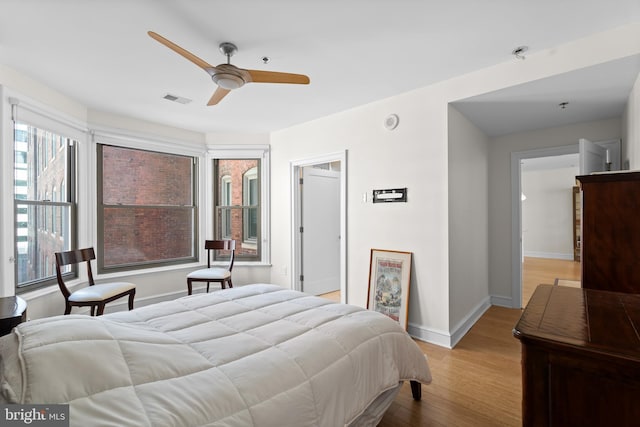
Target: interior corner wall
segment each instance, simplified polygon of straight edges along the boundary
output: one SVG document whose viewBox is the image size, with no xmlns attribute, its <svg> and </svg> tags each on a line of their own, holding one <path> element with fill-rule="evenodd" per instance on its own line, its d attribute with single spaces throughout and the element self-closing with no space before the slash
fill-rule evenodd
<svg viewBox="0 0 640 427">
<path fill-rule="evenodd" d="M 511 183 L 511 165 L 510 161 L 511 153 L 545 148 L 565 146 L 577 144 L 579 138 L 586 138 L 592 141 L 598 141 L 621 138 L 621 117 L 612 119 L 588 122 L 508 135 L 491 139 L 489 143 L 490 150 L 489 173 L 489 219 L 490 265 L 489 290 L 491 295 L 499 298 L 503 301 L 510 301 L 512 290 L 512 250 L 511 246 L 512 238 Z M 553 205 L 548 208 L 553 210 Z"/>
<path fill-rule="evenodd" d="M 465 333 L 489 305 L 489 268 L 488 209 L 489 138 L 453 106 L 448 107 L 448 127 L 449 237 L 449 299 L 450 303 L 449 320 L 453 334 Z"/>
<path fill-rule="evenodd" d="M 628 169 L 636 170 L 640 169 L 640 73 L 635 82 L 634 87 L 629 96 L 623 116 L 623 123 L 622 128 L 623 132 L 622 141 L 622 162 L 623 168 Z"/>
<path fill-rule="evenodd" d="M 367 302 L 370 253 L 371 248 L 413 252 L 409 310 L 409 332 L 420 338 L 448 346 L 448 300 L 447 173 L 446 104 L 439 89 L 431 87 L 407 93 L 273 133 L 271 137 L 272 185 L 271 215 L 272 255 L 272 282 L 291 287 L 292 244 L 291 162 L 347 150 L 347 303 L 365 307 Z M 407 192 L 407 203 L 371 203 L 373 189 L 405 188 Z M 399 125 L 391 131 L 384 128 L 385 118 L 392 113 L 399 115 Z"/>
</svg>

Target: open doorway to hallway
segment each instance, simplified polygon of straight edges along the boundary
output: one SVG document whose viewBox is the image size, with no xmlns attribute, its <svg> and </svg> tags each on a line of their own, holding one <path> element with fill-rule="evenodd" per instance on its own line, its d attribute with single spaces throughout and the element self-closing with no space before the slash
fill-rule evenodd
<svg viewBox="0 0 640 427">
<path fill-rule="evenodd" d="M 556 153 L 552 152 L 520 159 L 520 194 L 519 201 L 521 216 L 520 238 L 521 266 L 521 307 L 525 307 L 536 287 L 541 284 L 554 284 L 557 280 L 562 284 L 574 284 L 580 280 L 579 242 L 580 218 L 579 205 L 574 198 L 576 183 L 575 178 L 579 173 L 579 153 Z"/>
</svg>

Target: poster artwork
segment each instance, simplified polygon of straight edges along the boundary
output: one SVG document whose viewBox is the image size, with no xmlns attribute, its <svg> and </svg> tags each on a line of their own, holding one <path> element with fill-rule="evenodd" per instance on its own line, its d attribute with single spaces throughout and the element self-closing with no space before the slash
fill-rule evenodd
<svg viewBox="0 0 640 427">
<path fill-rule="evenodd" d="M 376 266 L 376 273 L 375 277 L 376 291 L 374 299 L 374 311 L 380 312 L 399 322 L 400 312 L 400 308 L 402 304 L 402 287 L 401 283 L 403 266 L 403 262 L 398 260 L 378 258 Z"/>
</svg>

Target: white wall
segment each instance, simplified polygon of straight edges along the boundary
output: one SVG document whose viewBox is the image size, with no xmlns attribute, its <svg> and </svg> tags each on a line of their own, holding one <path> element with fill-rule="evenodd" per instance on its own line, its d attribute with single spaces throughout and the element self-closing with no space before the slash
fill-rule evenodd
<svg viewBox="0 0 640 427">
<path fill-rule="evenodd" d="M 291 278 L 281 273 L 291 262 L 291 221 L 289 161 L 348 149 L 348 303 L 366 305 L 369 252 L 371 248 L 407 250 L 415 253 L 408 330 L 417 337 L 446 345 L 453 344 L 456 325 L 449 320 L 467 317 L 460 314 L 451 315 L 453 302 L 449 300 L 449 218 L 457 218 L 457 213 L 449 213 L 448 106 L 450 102 L 561 73 L 639 53 L 640 25 L 631 25 L 527 56 L 527 61 L 510 61 L 437 84 L 277 132 L 272 135 L 272 209 L 273 261 L 272 282 L 291 283 Z M 510 249 L 511 217 L 509 198 L 509 154 L 512 148 L 498 143 L 496 149 L 490 147 L 489 180 L 489 212 L 490 292 L 511 299 Z M 408 186 L 409 203 L 380 206 L 362 203 L 362 194 L 378 188 L 391 188 Z M 392 133 L 382 129 L 382 121 L 390 112 L 400 115 L 400 126 Z M 469 274 L 477 273 L 481 277 L 484 271 L 481 264 L 469 266 Z M 561 144 L 543 139 L 531 142 L 531 146 Z M 620 134 L 618 119 L 616 133 L 606 132 L 607 139 Z"/>
<path fill-rule="evenodd" d="M 521 191 L 526 195 L 526 200 L 522 204 L 522 227 L 523 251 L 525 256 L 573 260 L 573 188 L 576 184 L 575 176 L 579 175 L 579 168 L 578 166 L 528 171 L 522 171 Z"/>
<path fill-rule="evenodd" d="M 452 106 L 449 106 L 448 129 L 449 136 L 448 140 L 449 224 L 449 296 L 450 306 L 449 319 L 454 345 L 477 319 L 489 306 L 489 251 L 488 228 L 488 176 L 489 154 L 488 137 Z"/>
<path fill-rule="evenodd" d="M 506 304 L 511 301 L 512 287 L 512 273 L 511 244 L 512 240 L 511 199 L 511 180 L 510 157 L 512 152 L 518 152 L 544 148 L 565 146 L 577 143 L 578 139 L 582 137 L 595 141 L 620 138 L 621 132 L 621 118 L 615 118 L 606 120 L 583 123 L 503 136 L 490 140 L 489 186 L 490 190 L 489 194 L 490 272 L 490 294 L 501 299 Z"/>
<path fill-rule="evenodd" d="M 366 307 L 370 250 L 374 248 L 413 252 L 413 260 L 409 312 L 410 331 L 437 341 L 448 336 L 448 284 L 447 241 L 447 168 L 446 105 L 438 88 L 427 88 L 273 133 L 271 141 L 272 147 L 272 282 L 291 286 L 290 267 L 292 262 L 291 243 L 292 222 L 290 188 L 290 161 L 347 150 L 347 279 L 348 284 L 347 303 Z M 408 187 L 408 203 L 371 204 L 372 189 Z M 384 118 L 391 113 L 399 114 L 399 126 L 390 132 L 383 127 Z M 365 192 L 369 202 L 362 202 Z"/>
<path fill-rule="evenodd" d="M 627 166 L 628 169 L 636 170 L 640 169 L 640 74 L 639 74 L 628 100 L 623 116 L 622 161 L 623 166 Z"/>
</svg>

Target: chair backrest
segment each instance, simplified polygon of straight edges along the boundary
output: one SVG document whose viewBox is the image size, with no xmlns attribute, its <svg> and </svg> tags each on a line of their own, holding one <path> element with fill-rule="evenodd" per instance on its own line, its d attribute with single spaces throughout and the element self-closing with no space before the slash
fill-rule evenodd
<svg viewBox="0 0 640 427">
<path fill-rule="evenodd" d="M 235 255 L 235 248 L 236 244 L 235 240 L 205 240 L 205 249 L 207 252 L 207 267 L 210 268 L 211 264 L 212 253 L 217 250 L 221 250 L 230 251 L 230 254 L 228 266 L 228 270 L 231 271 L 233 267 Z"/>
<path fill-rule="evenodd" d="M 65 298 L 69 297 L 70 293 L 65 284 L 62 275 L 62 266 L 69 265 L 79 264 L 86 261 L 89 285 L 93 286 L 94 284 L 91 267 L 91 260 L 96 259 L 93 247 L 63 252 L 59 252 L 55 253 L 56 263 L 56 275 L 58 284 Z"/>
</svg>

